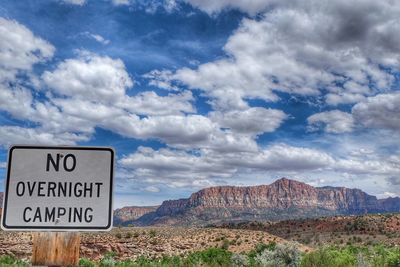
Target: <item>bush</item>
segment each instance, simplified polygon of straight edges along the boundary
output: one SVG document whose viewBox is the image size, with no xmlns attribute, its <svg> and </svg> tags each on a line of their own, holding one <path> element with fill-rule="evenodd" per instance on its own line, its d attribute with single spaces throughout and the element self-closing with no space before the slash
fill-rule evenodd
<svg viewBox="0 0 400 267">
<path fill-rule="evenodd" d="M 333 247 L 329 247 L 327 248 L 323 248 L 309 253 L 304 256 L 300 266 L 305 267 L 315 267 L 319 266 L 330 267 L 349 267 L 356 266 L 356 258 L 353 253 L 346 250 L 338 250 Z"/>
<path fill-rule="evenodd" d="M 79 260 L 78 266 L 83 267 L 96 267 L 96 264 L 89 259 L 85 258 L 83 258 Z"/>
<path fill-rule="evenodd" d="M 301 261 L 301 252 L 297 249 L 297 244 L 291 243 L 282 244 L 276 245 L 275 250 L 271 250 L 265 249 L 260 255 L 256 256 L 255 260 L 260 266 L 267 267 L 296 267 L 300 265 Z"/>
<path fill-rule="evenodd" d="M 186 258 L 186 262 L 185 266 L 211 266 L 215 267 L 219 266 L 224 267 L 229 267 L 233 264 L 231 264 L 231 259 L 232 253 L 226 250 L 218 248 L 210 248 L 204 251 L 196 252 L 195 252 L 191 254 Z"/>
<path fill-rule="evenodd" d="M 115 234 L 115 236 L 116 238 L 121 239 L 122 238 L 122 234 L 119 232 Z"/>
<path fill-rule="evenodd" d="M 231 258 L 232 266 L 237 267 L 245 267 L 249 266 L 250 262 L 248 257 L 247 255 L 239 254 L 235 254 L 237 253 L 233 254 Z"/>
<path fill-rule="evenodd" d="M 154 230 L 150 230 L 149 235 L 152 239 L 153 238 L 156 236 L 156 231 Z"/>
<path fill-rule="evenodd" d="M 106 253 L 102 260 L 100 262 L 99 266 L 102 267 L 114 267 L 116 264 L 116 262 L 114 258 L 116 254 L 115 252 L 110 252 Z"/>
<path fill-rule="evenodd" d="M 132 233 L 131 232 L 127 232 L 125 237 L 127 238 L 131 238 L 132 237 Z"/>
<path fill-rule="evenodd" d="M 221 248 L 225 250 L 227 250 L 229 248 L 230 242 L 228 239 L 224 238 L 223 241 Z"/>
<path fill-rule="evenodd" d="M 8 255 L 4 255 L 0 256 L 0 265 L 10 265 L 14 264 L 17 260 L 14 256 Z"/>
<path fill-rule="evenodd" d="M 0 258 L 0 267 L 7 267 L 12 266 L 18 267 L 22 267 L 31 266 L 27 263 L 17 259 L 15 256 L 7 255 L 1 255 Z"/>
</svg>

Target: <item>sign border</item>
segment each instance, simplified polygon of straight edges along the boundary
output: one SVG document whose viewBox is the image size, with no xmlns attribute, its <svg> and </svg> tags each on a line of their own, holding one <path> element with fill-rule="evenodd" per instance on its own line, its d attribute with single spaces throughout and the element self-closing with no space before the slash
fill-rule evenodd
<svg viewBox="0 0 400 267">
<path fill-rule="evenodd" d="M 7 171 L 5 192 L 4 193 L 3 205 L 1 223 L 1 228 L 4 230 L 17 230 L 40 231 L 51 231 L 55 230 L 66 231 L 81 231 L 79 230 L 88 231 L 110 231 L 113 226 L 113 205 L 114 173 L 114 164 L 115 152 L 112 147 L 96 147 L 84 146 L 80 147 L 76 146 L 52 146 L 18 145 L 14 145 L 10 147 L 8 155 Z M 48 226 L 44 227 L 40 226 L 8 226 L 6 223 L 6 216 L 8 197 L 8 193 L 10 180 L 10 176 L 12 153 L 14 149 L 45 149 L 52 150 L 50 149 L 59 150 L 92 150 L 109 151 L 111 154 L 110 179 L 109 206 L 108 222 L 107 226 L 96 227 L 88 226 Z"/>
</svg>

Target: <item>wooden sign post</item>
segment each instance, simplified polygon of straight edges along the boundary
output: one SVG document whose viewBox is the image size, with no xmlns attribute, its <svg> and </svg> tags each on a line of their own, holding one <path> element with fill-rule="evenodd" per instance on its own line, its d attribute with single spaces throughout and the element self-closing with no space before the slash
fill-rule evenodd
<svg viewBox="0 0 400 267">
<path fill-rule="evenodd" d="M 79 232 L 39 232 L 33 234 L 32 262 L 32 265 L 59 266 L 73 266 L 78 264 L 79 260 L 80 240 L 80 236 Z"/>
<path fill-rule="evenodd" d="M 32 265 L 54 266 L 77 265 L 79 260 L 80 238 L 79 231 L 109 231 L 112 227 L 112 205 L 113 189 L 114 155 L 113 149 L 104 147 L 70 147 L 62 146 L 58 147 L 30 146 L 12 146 L 9 151 L 6 184 L 1 225 L 2 229 L 9 231 L 38 231 L 33 237 Z"/>
</svg>

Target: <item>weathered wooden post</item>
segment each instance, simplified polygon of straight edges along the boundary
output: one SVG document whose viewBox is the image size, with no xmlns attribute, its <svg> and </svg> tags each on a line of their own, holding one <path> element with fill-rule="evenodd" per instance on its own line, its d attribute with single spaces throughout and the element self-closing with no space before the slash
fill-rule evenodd
<svg viewBox="0 0 400 267">
<path fill-rule="evenodd" d="M 32 265 L 59 266 L 68 266 L 77 265 L 79 261 L 80 239 L 80 234 L 77 232 L 39 232 L 33 234 L 32 262 Z"/>
<path fill-rule="evenodd" d="M 32 265 L 61 266 L 70 266 L 77 265 L 79 261 L 80 239 L 79 231 L 107 231 L 112 229 L 112 208 L 114 161 L 114 152 L 112 148 L 98 147 L 77 147 L 12 146 L 9 151 L 6 184 L 1 225 L 5 231 L 37 231 L 33 236 Z"/>
</svg>

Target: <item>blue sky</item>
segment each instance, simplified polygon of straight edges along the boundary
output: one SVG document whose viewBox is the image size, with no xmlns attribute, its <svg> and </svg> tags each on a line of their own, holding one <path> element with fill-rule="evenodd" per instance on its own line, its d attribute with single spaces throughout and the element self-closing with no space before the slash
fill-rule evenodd
<svg viewBox="0 0 400 267">
<path fill-rule="evenodd" d="M 120 0 L 9 1 L 1 0 L 0 12 L 0 190 L 4 190 L 3 184 L 8 147 L 12 144 L 26 144 L 112 146 L 117 152 L 116 206 L 160 204 L 163 200 L 185 197 L 204 187 L 219 185 L 245 185 L 268 184 L 283 176 L 299 180 L 315 186 L 336 186 L 357 187 L 381 198 L 400 195 L 400 95 L 399 91 L 400 45 L 400 5 L 389 0 L 380 1 L 358 0 L 351 4 L 343 0 L 316 1 L 232 0 L 211 1 L 181 0 L 149 1 Z"/>
</svg>

